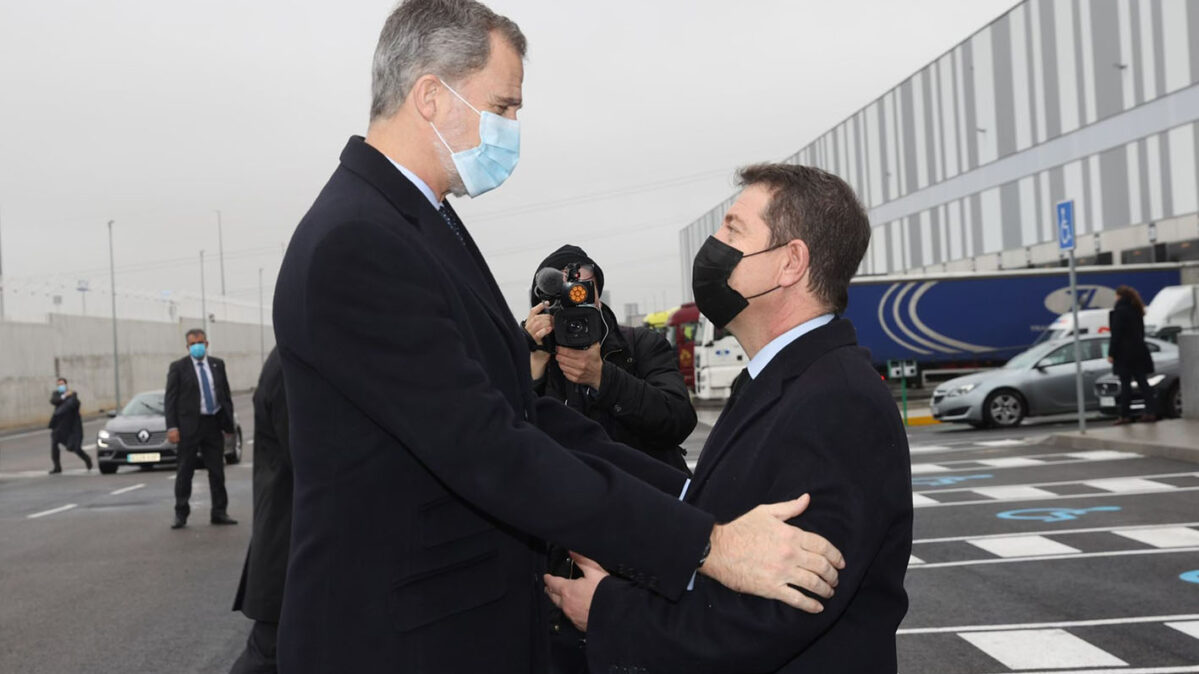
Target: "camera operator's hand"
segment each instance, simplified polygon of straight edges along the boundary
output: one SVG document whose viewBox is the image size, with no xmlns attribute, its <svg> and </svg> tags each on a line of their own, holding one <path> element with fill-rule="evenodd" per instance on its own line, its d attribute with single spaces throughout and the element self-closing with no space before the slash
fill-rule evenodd
<svg viewBox="0 0 1199 674">
<path fill-rule="evenodd" d="M 543 345 L 543 339 L 553 331 L 553 319 L 551 315 L 544 313 L 548 305 L 546 301 L 532 307 L 524 324 L 524 328 L 537 345 Z M 532 380 L 537 381 L 544 377 L 551 354 L 545 351 L 532 351 L 530 356 L 531 372 Z"/>
<path fill-rule="evenodd" d="M 567 380 L 573 383 L 587 385 L 598 392 L 602 381 L 603 363 L 600 352 L 600 344 L 596 343 L 586 349 L 558 348 L 555 356 L 559 366 Z"/>
</svg>

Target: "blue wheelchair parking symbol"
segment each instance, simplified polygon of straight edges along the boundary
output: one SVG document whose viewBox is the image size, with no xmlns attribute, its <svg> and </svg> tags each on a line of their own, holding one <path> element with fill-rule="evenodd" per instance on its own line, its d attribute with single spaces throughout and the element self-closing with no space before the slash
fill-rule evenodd
<svg viewBox="0 0 1199 674">
<path fill-rule="evenodd" d="M 1049 522 L 1073 521 L 1081 516 L 1093 512 L 1113 512 L 1120 511 L 1121 507 L 1113 506 L 1100 506 L 1083 509 L 1057 508 L 1037 508 L 1006 511 L 1000 513 L 996 516 L 1001 519 Z"/>
<path fill-rule="evenodd" d="M 1179 575 L 1180 580 L 1190 583 L 1199 584 L 1199 570 L 1193 570 Z"/>
<path fill-rule="evenodd" d="M 915 477 L 911 479 L 914 486 L 948 486 L 971 480 L 988 479 L 994 476 L 990 474 L 979 474 L 977 475 L 953 476 L 945 476 L 937 477 L 933 476 L 925 477 Z"/>
</svg>

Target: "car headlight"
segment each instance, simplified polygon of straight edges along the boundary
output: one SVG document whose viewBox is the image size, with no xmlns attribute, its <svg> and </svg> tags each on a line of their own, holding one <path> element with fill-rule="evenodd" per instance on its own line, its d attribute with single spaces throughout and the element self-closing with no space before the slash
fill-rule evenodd
<svg viewBox="0 0 1199 674">
<path fill-rule="evenodd" d="M 974 390 L 978 386 L 977 382 L 960 386 L 953 389 L 947 394 L 950 397 L 958 396 L 967 394 Z"/>
<path fill-rule="evenodd" d="M 1151 387 L 1155 387 L 1161 383 L 1165 378 L 1165 374 L 1157 374 L 1152 376 L 1147 379 L 1147 384 Z"/>
<path fill-rule="evenodd" d="M 105 429 L 101 429 L 98 433 L 98 438 L 103 440 L 107 440 L 111 437 L 109 432 Z"/>
</svg>

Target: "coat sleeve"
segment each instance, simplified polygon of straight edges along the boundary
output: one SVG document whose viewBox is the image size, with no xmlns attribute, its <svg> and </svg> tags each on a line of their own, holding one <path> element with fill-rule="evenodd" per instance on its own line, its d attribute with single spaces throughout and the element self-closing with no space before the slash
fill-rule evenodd
<svg viewBox="0 0 1199 674">
<path fill-rule="evenodd" d="M 176 364 L 172 363 L 168 370 L 168 374 L 165 388 L 164 401 L 164 405 L 166 421 L 166 425 L 168 429 L 179 429 L 178 409 L 179 383 L 180 378 Z"/>
<path fill-rule="evenodd" d="M 843 615 L 884 546 L 906 545 L 910 553 L 910 485 L 904 486 L 906 473 L 898 460 L 880 461 L 878 457 L 907 455 L 894 444 L 902 441 L 886 415 L 856 411 L 847 416 L 844 409 L 817 404 L 779 424 L 785 428 L 767 438 L 767 451 L 777 453 L 759 485 L 742 485 L 741 489 L 754 489 L 753 501 L 776 502 L 810 492 L 812 501 L 808 511 L 790 523 L 825 536 L 844 553 L 847 564 L 833 598 L 824 602 L 825 610 L 818 615 L 807 614 L 784 604 L 734 592 L 700 575 L 693 590 L 675 604 L 649 594 L 612 575 L 600 583 L 590 610 L 587 649 L 590 672 L 627 671 L 674 672 L 691 674 L 776 671 L 810 645 Z M 901 595 L 908 554 L 890 554 L 890 586 Z M 903 612 L 898 611 L 894 621 L 897 628 Z M 870 641 L 875 635 L 862 634 L 863 641 Z"/>
<path fill-rule="evenodd" d="M 604 363 L 601 385 L 594 404 L 608 411 L 622 423 L 643 437 L 668 445 L 678 445 L 685 441 L 697 425 L 697 418 L 682 374 L 678 367 L 676 354 L 664 338 L 649 330 L 635 329 L 631 346 L 635 355 L 637 371 L 634 375 L 610 363 Z"/>
<path fill-rule="evenodd" d="M 317 370 L 353 404 L 420 461 L 459 496 L 511 526 L 545 540 L 553 541 L 609 564 L 635 570 L 643 585 L 674 598 L 685 590 L 714 524 L 714 518 L 632 477 L 599 457 L 573 454 L 517 414 L 464 341 L 449 304 L 456 296 L 448 278 L 434 270 L 430 252 L 419 240 L 381 225 L 366 223 L 343 223 L 327 234 L 314 251 L 305 287 L 304 341 Z"/>
</svg>

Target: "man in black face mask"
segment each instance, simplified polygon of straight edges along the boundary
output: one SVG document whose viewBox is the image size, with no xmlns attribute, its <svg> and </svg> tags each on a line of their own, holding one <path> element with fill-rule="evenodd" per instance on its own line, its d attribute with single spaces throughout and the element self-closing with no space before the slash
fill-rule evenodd
<svg viewBox="0 0 1199 674">
<path fill-rule="evenodd" d="M 721 518 L 753 502 L 807 492 L 813 494 L 812 508 L 791 522 L 827 536 L 850 560 L 834 595 L 815 616 L 780 607 L 728 590 L 701 577 L 678 603 L 656 598 L 581 558 L 584 577 L 578 580 L 546 579 L 551 598 L 578 627 L 586 631 L 590 671 L 717 672 L 895 672 L 895 632 L 908 608 L 903 583 L 911 549 L 912 511 L 908 442 L 894 402 L 872 366 L 867 352 L 857 346 L 853 325 L 839 316 L 848 304 L 848 285 L 866 251 L 870 234 L 869 220 L 850 188 L 838 178 L 815 168 L 775 164 L 750 167 L 739 172 L 743 191 L 717 231 L 698 252 L 693 269 L 693 289 L 698 309 L 716 325 L 728 328 L 752 358 L 703 451 L 685 500 Z"/>
</svg>

